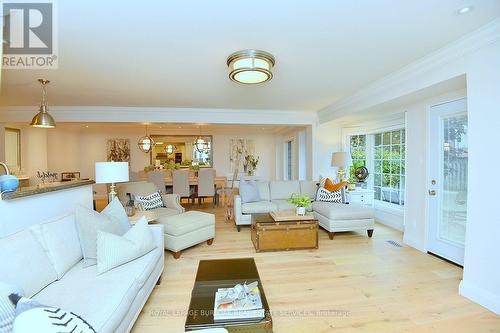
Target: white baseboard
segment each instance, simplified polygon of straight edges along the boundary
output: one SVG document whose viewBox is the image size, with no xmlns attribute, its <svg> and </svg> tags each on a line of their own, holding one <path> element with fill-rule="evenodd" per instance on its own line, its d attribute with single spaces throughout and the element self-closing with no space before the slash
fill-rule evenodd
<svg viewBox="0 0 500 333">
<path fill-rule="evenodd" d="M 412 238 L 407 236 L 406 232 L 403 237 L 403 242 L 407 245 L 408 245 L 422 252 L 427 252 L 425 248 L 420 244 L 417 242 Z"/>
<path fill-rule="evenodd" d="M 500 316 L 500 295 L 495 295 L 488 291 L 479 287 L 470 284 L 462 280 L 459 286 L 459 294 L 484 307 Z"/>
</svg>

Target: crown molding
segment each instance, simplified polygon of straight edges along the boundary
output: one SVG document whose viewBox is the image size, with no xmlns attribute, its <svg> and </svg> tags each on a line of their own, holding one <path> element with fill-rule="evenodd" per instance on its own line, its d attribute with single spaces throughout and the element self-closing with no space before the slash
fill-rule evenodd
<svg viewBox="0 0 500 333">
<path fill-rule="evenodd" d="M 500 17 L 476 30 L 430 54 L 382 78 L 363 88 L 356 93 L 318 111 L 319 122 L 323 123 L 351 113 L 359 111 L 386 101 L 381 98 L 387 91 L 404 85 L 425 73 L 429 73 L 440 68 L 445 65 L 471 54 L 487 46 L 500 41 Z M 465 69 L 461 72 L 455 72 L 451 77 L 460 75 L 465 73 Z"/>
<path fill-rule="evenodd" d="M 124 123 L 128 122 L 139 123 L 149 122 L 154 123 L 199 123 L 222 124 L 268 124 L 291 125 L 309 125 L 317 123 L 317 113 L 313 111 L 293 110 L 270 110 L 248 109 L 217 109 L 183 108 L 139 107 L 81 106 L 55 106 L 49 108 L 49 113 L 59 122 L 107 122 Z M 29 122 L 38 111 L 36 106 L 19 106 L 11 107 L 5 106 L 0 108 L 0 122 Z"/>
</svg>

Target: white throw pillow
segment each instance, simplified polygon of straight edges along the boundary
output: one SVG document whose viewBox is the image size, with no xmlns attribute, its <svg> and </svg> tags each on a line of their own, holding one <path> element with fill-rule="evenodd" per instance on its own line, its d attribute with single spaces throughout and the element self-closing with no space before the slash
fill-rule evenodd
<svg viewBox="0 0 500 333">
<path fill-rule="evenodd" d="M 16 310 L 16 315 L 13 326 L 13 333 L 62 333 L 66 332 L 91 333 L 97 333 L 90 324 L 80 316 L 72 312 L 59 308 L 43 305 L 33 300 L 23 297 L 17 301 Z"/>
<path fill-rule="evenodd" d="M 153 235 L 148 226 L 148 222 L 144 216 L 124 235 L 120 236 L 101 231 L 97 231 L 97 273 L 101 274 L 123 264 L 124 264 L 144 255 L 155 248 Z"/>
<path fill-rule="evenodd" d="M 51 283 L 57 280 L 57 274 L 41 243 L 37 239 L 30 229 L 26 229 L 14 234 L 0 239 L 0 279 L 4 282 L 16 285 L 22 288 L 27 296 L 32 296 Z"/>
<path fill-rule="evenodd" d="M 22 296 L 24 294 L 22 290 L 18 287 L 14 285 L 0 282 L 0 332 L 3 333 L 8 332 L 12 332 L 15 315 L 15 308 L 14 306 L 8 297 L 10 294 L 14 293 Z"/>
<path fill-rule="evenodd" d="M 128 217 L 124 208 L 122 204 L 116 196 L 104 209 L 101 213 L 104 214 L 109 217 L 116 217 L 122 226 L 125 233 L 128 229 L 130 229 L 131 225 Z"/>
<path fill-rule="evenodd" d="M 134 195 L 134 199 L 138 202 L 143 206 L 144 210 L 151 210 L 164 207 L 165 206 L 160 192 L 159 191 L 153 193 L 146 196 Z"/>
<path fill-rule="evenodd" d="M 86 267 L 91 266 L 96 264 L 97 253 L 97 231 L 103 231 L 119 235 L 123 235 L 126 231 L 126 230 L 117 218 L 99 213 L 82 206 L 77 206 L 75 213 L 75 219 L 76 223 L 84 260 L 83 266 Z"/>
<path fill-rule="evenodd" d="M 258 187 L 255 181 L 253 180 L 241 180 L 239 186 L 239 191 L 242 203 L 256 202 L 261 201 L 260 194 Z"/>
<path fill-rule="evenodd" d="M 75 215 L 67 215 L 56 220 L 40 224 L 36 226 L 32 229 L 45 249 L 57 273 L 58 279 L 62 278 L 65 273 L 72 267 L 80 261 L 83 257 L 82 251 L 75 222 Z"/>
</svg>

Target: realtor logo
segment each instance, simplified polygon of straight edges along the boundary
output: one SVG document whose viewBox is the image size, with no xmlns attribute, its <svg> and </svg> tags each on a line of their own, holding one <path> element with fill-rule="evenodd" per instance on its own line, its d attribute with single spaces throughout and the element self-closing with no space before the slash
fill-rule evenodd
<svg viewBox="0 0 500 333">
<path fill-rule="evenodd" d="M 8 69 L 53 69 L 57 68 L 57 61 L 56 46 L 55 7 L 54 3 L 50 1 L 38 2 L 24 2 L 12 0 L 10 1 L 4 1 L 2 6 L 4 22 L 3 31 L 3 52 L 2 67 Z"/>
</svg>

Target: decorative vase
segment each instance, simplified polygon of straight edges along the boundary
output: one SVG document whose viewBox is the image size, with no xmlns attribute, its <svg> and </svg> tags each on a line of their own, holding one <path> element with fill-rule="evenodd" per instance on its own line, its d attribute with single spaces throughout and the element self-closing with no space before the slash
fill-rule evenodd
<svg viewBox="0 0 500 333">
<path fill-rule="evenodd" d="M 296 214 L 299 216 L 304 216 L 306 211 L 305 207 L 297 207 L 296 210 Z"/>
<path fill-rule="evenodd" d="M 0 177 L 0 188 L 1 192 L 11 192 L 15 191 L 18 187 L 19 185 L 19 181 L 17 177 L 12 175 L 3 175 L 1 176 Z"/>
</svg>

